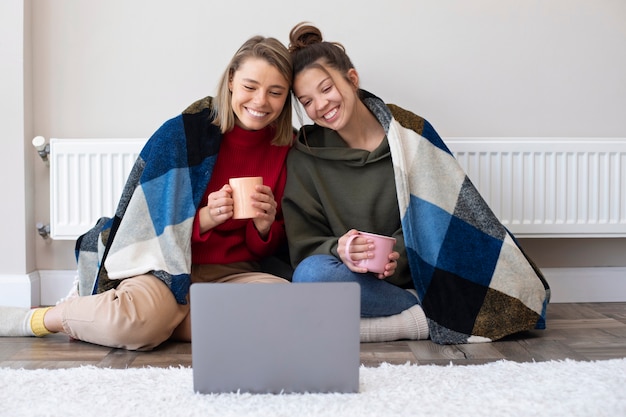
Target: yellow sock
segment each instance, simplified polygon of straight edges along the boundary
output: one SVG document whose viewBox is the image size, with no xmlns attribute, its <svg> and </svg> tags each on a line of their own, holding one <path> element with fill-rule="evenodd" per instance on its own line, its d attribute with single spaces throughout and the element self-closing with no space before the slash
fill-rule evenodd
<svg viewBox="0 0 626 417">
<path fill-rule="evenodd" d="M 53 333 L 46 328 L 44 324 L 44 316 L 48 310 L 53 307 L 46 307 L 44 308 L 38 308 L 34 309 L 33 314 L 32 312 L 30 323 L 31 329 L 35 336 L 39 337 L 47 335 Z"/>
</svg>

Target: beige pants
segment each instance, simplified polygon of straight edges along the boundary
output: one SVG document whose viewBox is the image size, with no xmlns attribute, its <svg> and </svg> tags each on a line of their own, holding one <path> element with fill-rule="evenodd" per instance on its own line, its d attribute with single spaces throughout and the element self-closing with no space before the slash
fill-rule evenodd
<svg viewBox="0 0 626 417">
<path fill-rule="evenodd" d="M 63 328 L 68 335 L 76 339 L 100 345 L 131 350 L 150 350 L 172 337 L 179 340 L 191 340 L 189 312 L 189 304 L 183 305 L 177 303 L 171 291 L 162 281 L 150 274 L 123 280 L 116 288 L 97 295 L 74 298 L 63 303 Z M 255 263 L 239 263 L 224 265 L 193 265 L 191 277 L 192 282 L 266 283 L 289 283 L 285 280 L 269 274 L 257 272 Z"/>
</svg>

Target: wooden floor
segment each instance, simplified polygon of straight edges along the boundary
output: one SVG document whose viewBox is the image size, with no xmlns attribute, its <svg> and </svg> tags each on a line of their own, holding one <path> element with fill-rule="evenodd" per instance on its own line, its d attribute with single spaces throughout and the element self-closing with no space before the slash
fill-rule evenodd
<svg viewBox="0 0 626 417">
<path fill-rule="evenodd" d="M 438 345 L 428 341 L 402 341 L 387 343 L 361 343 L 361 361 L 365 366 L 374 367 L 384 362 L 395 364 L 405 363 L 446 365 L 450 363 L 459 364 L 480 364 L 504 359 L 523 362 L 571 359 L 580 361 L 601 360 L 626 357 L 626 303 L 590 303 L 570 304 L 551 304 L 548 309 L 547 330 L 533 331 L 492 343 L 464 345 Z M 187 343 L 167 343 L 152 352 L 135 352 L 109 348 L 71 340 L 65 335 L 56 334 L 41 338 L 0 338 L 0 367 L 32 369 L 43 368 L 51 369 L 77 367 L 83 365 L 117 368 L 153 366 L 153 367 L 192 366 L 191 345 Z"/>
</svg>

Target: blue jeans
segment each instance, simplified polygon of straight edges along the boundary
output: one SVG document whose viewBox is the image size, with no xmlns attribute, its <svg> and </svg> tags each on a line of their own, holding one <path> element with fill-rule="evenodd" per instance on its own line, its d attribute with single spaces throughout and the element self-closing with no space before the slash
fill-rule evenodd
<svg viewBox="0 0 626 417">
<path fill-rule="evenodd" d="M 406 290 L 378 278 L 372 273 L 365 274 L 352 272 L 343 262 L 334 256 L 328 255 L 312 255 L 301 262 L 295 270 L 292 279 L 293 283 L 318 282 L 357 282 L 361 289 L 361 317 L 375 317 L 395 315 L 417 304 L 417 298 Z"/>
</svg>

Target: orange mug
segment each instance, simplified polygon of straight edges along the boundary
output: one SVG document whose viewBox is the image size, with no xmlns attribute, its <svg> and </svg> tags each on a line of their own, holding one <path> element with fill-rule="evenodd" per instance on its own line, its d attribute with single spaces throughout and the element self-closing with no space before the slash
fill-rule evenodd
<svg viewBox="0 0 626 417">
<path fill-rule="evenodd" d="M 255 217 L 257 210 L 252 204 L 251 195 L 256 193 L 255 186 L 263 184 L 263 177 L 240 177 L 238 178 L 233 178 L 229 179 L 229 184 L 232 189 L 232 195 L 234 202 L 234 208 L 233 219 L 246 219 Z"/>
</svg>

